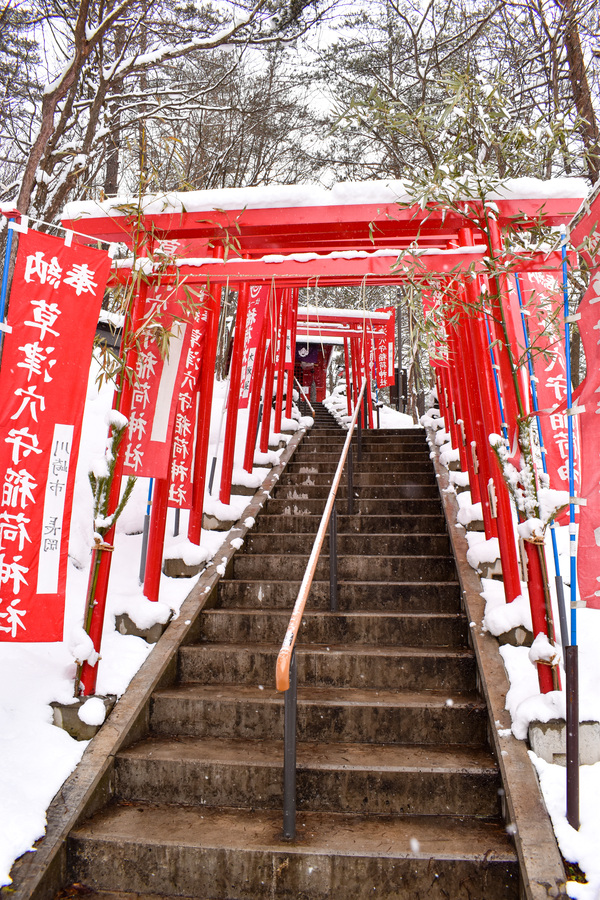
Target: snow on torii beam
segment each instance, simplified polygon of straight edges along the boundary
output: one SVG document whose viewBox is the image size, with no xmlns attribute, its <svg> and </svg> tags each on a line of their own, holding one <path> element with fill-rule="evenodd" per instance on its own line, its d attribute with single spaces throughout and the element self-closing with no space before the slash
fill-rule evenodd
<svg viewBox="0 0 600 900">
<path fill-rule="evenodd" d="M 486 274 L 489 270 L 486 264 L 487 249 L 483 244 L 472 248 L 467 247 L 445 250 L 426 250 L 415 253 L 399 250 L 338 252 L 326 255 L 311 254 L 276 255 L 269 255 L 256 259 L 230 258 L 226 261 L 208 258 L 182 260 L 178 266 L 180 279 L 189 285 L 208 282 L 221 285 L 245 282 L 256 283 L 276 281 L 279 286 L 291 287 L 356 285 L 367 279 L 370 284 L 397 283 L 408 280 L 425 280 L 439 276 L 463 278 L 471 273 Z M 501 267 L 513 272 L 538 272 L 547 270 L 558 271 L 561 265 L 560 251 L 540 252 L 524 252 L 517 254 L 503 254 L 498 261 Z M 121 264 L 117 270 L 118 280 L 126 280 L 131 268 Z M 575 254 L 569 257 L 570 265 L 575 265 Z M 164 283 L 169 272 L 160 275 Z"/>
<path fill-rule="evenodd" d="M 322 255 L 312 254 L 283 256 L 244 260 L 231 258 L 226 261 L 206 260 L 184 260 L 179 267 L 181 275 L 189 282 L 197 280 L 219 283 L 247 281 L 256 282 L 276 280 L 278 284 L 289 286 L 304 286 L 317 281 L 322 285 L 341 285 L 358 284 L 366 277 L 371 285 L 410 279 L 425 280 L 436 276 L 463 277 L 472 272 L 485 275 L 489 270 L 484 261 L 489 251 L 483 244 L 475 247 L 445 250 L 426 250 L 416 253 L 392 249 L 372 252 L 354 251 Z M 501 266 L 515 272 L 559 270 L 562 256 L 558 250 L 547 253 L 538 252 L 503 255 L 499 261 Z"/>
<path fill-rule="evenodd" d="M 337 338 L 341 339 L 356 336 L 363 336 L 365 324 L 370 333 L 380 336 L 385 336 L 389 320 L 389 314 L 373 311 L 351 310 L 336 308 L 310 306 L 298 308 L 296 339 L 309 337 L 322 338 Z"/>
<path fill-rule="evenodd" d="M 249 188 L 167 193 L 139 198 L 116 198 L 99 203 L 90 201 L 68 204 L 62 217 L 65 227 L 100 239 L 131 244 L 141 228 L 157 240 L 177 240 L 185 256 L 210 256 L 212 246 L 221 245 L 232 254 L 255 257 L 268 253 L 325 252 L 350 249 L 405 249 L 417 241 L 420 247 L 444 247 L 457 238 L 459 229 L 465 226 L 465 217 L 453 209 L 411 206 L 402 181 L 339 183 L 328 189 L 315 185 L 270 185 Z M 539 225 L 554 226 L 567 223 L 576 212 L 588 188 L 582 179 L 566 178 L 548 181 L 527 178 L 509 180 L 496 192 L 489 194 L 485 203 L 491 203 L 500 228 L 528 229 Z M 476 218 L 485 219 L 482 202 L 465 197 L 470 228 Z M 475 227 L 475 241 L 481 240 L 481 230 Z"/>
</svg>

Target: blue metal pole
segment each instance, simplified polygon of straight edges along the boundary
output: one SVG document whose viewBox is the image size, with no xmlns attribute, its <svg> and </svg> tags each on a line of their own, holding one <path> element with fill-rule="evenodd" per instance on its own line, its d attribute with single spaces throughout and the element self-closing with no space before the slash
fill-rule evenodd
<svg viewBox="0 0 600 900">
<path fill-rule="evenodd" d="M 139 575 L 139 583 L 142 584 L 144 583 L 149 533 L 149 526 L 150 522 L 153 488 L 153 479 L 150 477 L 148 491 L 146 513 L 144 517 L 143 533 Z"/>
<path fill-rule="evenodd" d="M 543 434 L 539 413 L 539 405 L 528 332 L 523 307 L 522 295 L 519 277 L 515 273 L 515 279 L 527 357 L 530 379 L 533 409 L 535 413 L 542 459 L 542 466 L 544 473 L 548 475 Z M 557 524 L 552 520 L 550 524 L 557 596 L 561 629 L 561 643 L 564 651 L 569 642 L 569 638 L 564 596 L 564 591 L 559 559 L 555 529 Z"/>
</svg>

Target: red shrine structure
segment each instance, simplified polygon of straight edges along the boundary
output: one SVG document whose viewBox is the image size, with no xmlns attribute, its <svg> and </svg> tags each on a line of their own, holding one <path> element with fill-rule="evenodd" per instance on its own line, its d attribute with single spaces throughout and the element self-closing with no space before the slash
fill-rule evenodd
<svg viewBox="0 0 600 900">
<path fill-rule="evenodd" d="M 515 277 L 528 281 L 528 322 L 543 320 L 562 281 L 559 247 L 536 248 L 531 233 L 567 226 L 580 208 L 587 189 L 578 178 L 547 182 L 525 179 L 508 182 L 499 193 L 478 200 L 468 196 L 451 205 L 412 206 L 399 181 L 339 185 L 330 190 L 308 185 L 288 187 L 275 186 L 143 197 L 140 202 L 120 199 L 72 204 L 66 209 L 62 225 L 83 237 L 127 245 L 128 257 L 115 265 L 114 278 L 133 290 L 122 344 L 129 369 L 139 372 L 140 346 L 136 339 L 151 308 L 173 316 L 171 303 L 191 292 L 201 300 L 185 346 L 173 383 L 172 412 L 194 409 L 182 442 L 173 430 L 158 470 L 138 470 L 156 478 L 144 593 L 157 600 L 167 506 L 186 505 L 190 510 L 188 540 L 199 544 L 207 472 L 208 440 L 221 301 L 228 290 L 238 291 L 219 497 L 224 505 L 230 501 L 239 408 L 249 408 L 244 469 L 252 471 L 261 402 L 264 409 L 258 439 L 261 452 L 290 415 L 296 344 L 311 333 L 343 342 L 349 413 L 363 378 L 388 378 L 394 365 L 392 313 L 364 313 L 298 309 L 299 289 L 323 286 L 401 284 L 420 287 L 433 331 L 430 357 L 435 373 L 440 411 L 470 482 L 473 503 L 481 502 L 486 538 L 498 537 L 507 602 L 521 594 L 520 576 L 510 497 L 488 435 L 505 433 L 514 462 L 518 457 L 518 428 L 531 411 L 529 376 L 518 360 L 523 342 Z M 547 633 L 543 583 L 546 577 L 536 545 L 525 540 L 534 631 Z M 96 618 L 90 635 L 98 647 L 111 557 L 106 553 L 97 588 Z M 124 379 L 115 398 L 119 411 L 129 419 L 136 410 L 136 383 Z M 564 377 L 559 362 L 552 384 L 559 408 L 564 399 Z M 130 441 L 130 458 L 122 448 L 118 473 L 135 471 Z M 83 680 L 85 693 L 92 693 L 96 674 L 88 664 Z M 550 668 L 539 666 L 542 690 L 553 689 Z M 368 390 L 363 426 L 373 427 L 371 394 Z M 318 398 L 324 396 L 323 376 L 312 371 Z M 571 268 L 579 264 L 572 249 L 566 259 Z M 115 478 L 113 505 L 118 501 L 120 478 Z M 547 346 L 550 357 L 558 347 Z"/>
</svg>

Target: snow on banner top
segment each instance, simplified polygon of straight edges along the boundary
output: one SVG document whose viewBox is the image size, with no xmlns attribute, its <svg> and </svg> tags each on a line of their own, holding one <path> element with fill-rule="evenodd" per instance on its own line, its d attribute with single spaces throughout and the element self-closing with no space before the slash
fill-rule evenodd
<svg viewBox="0 0 600 900">
<path fill-rule="evenodd" d="M 333 185 L 331 189 L 316 184 L 278 185 L 183 192 L 168 192 L 141 197 L 140 208 L 144 215 L 176 214 L 230 210 L 358 205 L 365 204 L 391 204 L 410 201 L 403 182 L 399 180 L 383 181 L 344 182 Z M 564 177 L 546 181 L 533 178 L 508 179 L 499 192 L 490 192 L 489 199 L 544 199 L 585 198 L 589 192 L 585 179 Z M 101 203 L 94 201 L 73 202 L 66 205 L 62 216 L 63 220 L 76 220 L 82 218 L 118 217 L 128 215 L 123 207 L 137 202 L 137 198 L 123 196 L 110 199 Z"/>
</svg>

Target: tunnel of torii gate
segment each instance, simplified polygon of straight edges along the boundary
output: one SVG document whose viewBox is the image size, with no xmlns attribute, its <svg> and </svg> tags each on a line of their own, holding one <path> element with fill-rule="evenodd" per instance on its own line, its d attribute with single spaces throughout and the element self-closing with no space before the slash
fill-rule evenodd
<svg viewBox="0 0 600 900">
<path fill-rule="evenodd" d="M 507 602 L 521 594 L 520 575 L 509 495 L 487 436 L 502 430 L 500 399 L 510 445 L 514 449 L 519 406 L 507 347 L 499 323 L 502 311 L 510 329 L 514 327 L 512 278 L 516 273 L 561 273 L 561 251 L 505 250 L 505 238 L 537 227 L 567 225 L 581 205 L 586 188 L 578 178 L 544 182 L 528 179 L 513 181 L 484 203 L 467 198 L 452 208 L 410 207 L 399 182 L 341 184 L 328 191 L 314 186 L 281 186 L 172 194 L 135 200 L 70 204 L 62 224 L 78 234 L 105 241 L 125 243 L 133 252 L 130 262 L 120 261 L 113 276 L 125 283 L 140 266 L 144 270 L 124 332 L 137 333 L 158 281 L 176 297 L 183 288 L 202 292 L 203 300 L 195 327 L 202 336 L 196 383 L 199 400 L 190 495 L 189 541 L 199 545 L 207 471 L 209 429 L 221 300 L 225 288 L 238 291 L 219 497 L 224 504 L 230 503 L 236 434 L 240 404 L 249 409 L 244 468 L 252 472 L 260 401 L 266 398 L 260 432 L 260 451 L 267 451 L 270 431 L 281 432 L 282 418 L 291 416 L 293 346 L 313 328 L 323 336 L 343 338 L 349 412 L 364 375 L 373 376 L 371 344 L 387 332 L 389 314 L 298 310 L 300 287 L 421 284 L 432 308 L 440 284 L 460 300 L 451 320 L 438 322 L 441 343 L 434 364 L 440 410 L 469 477 L 473 503 L 482 503 L 486 538 L 498 537 Z M 171 504 L 169 470 L 156 473 L 144 591 L 150 599 L 157 600 L 167 508 Z M 526 543 L 534 633 L 547 633 L 544 561 L 534 544 Z M 99 578 L 91 637 L 98 649 L 111 557 L 106 554 Z M 134 386 L 124 379 L 115 400 L 121 413 L 130 417 Z M 475 304 L 483 291 L 489 298 L 489 314 L 467 315 L 464 309 Z M 554 689 L 551 667 L 539 665 L 542 691 Z M 373 427 L 371 391 L 367 391 L 366 427 Z M 125 346 L 128 367 L 136 370 L 136 349 Z M 87 693 L 95 678 L 91 666 L 81 680 Z M 254 329 L 259 295 L 264 299 L 259 329 Z M 116 477 L 112 504 L 116 506 L 120 479 Z M 490 275 L 489 260 L 493 255 L 499 264 Z M 123 450 L 117 472 L 124 473 Z M 568 264 L 577 265 L 573 253 Z"/>
</svg>

